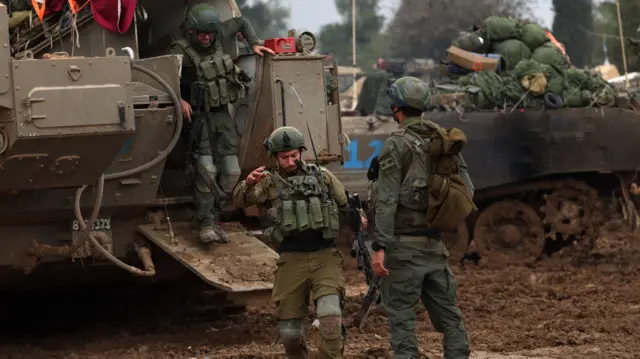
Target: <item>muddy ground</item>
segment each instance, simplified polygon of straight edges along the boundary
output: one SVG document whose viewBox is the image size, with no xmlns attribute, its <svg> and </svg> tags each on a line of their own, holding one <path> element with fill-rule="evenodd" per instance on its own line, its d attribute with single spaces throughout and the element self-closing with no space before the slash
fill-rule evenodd
<svg viewBox="0 0 640 359">
<path fill-rule="evenodd" d="M 595 251 L 586 256 L 566 256 L 535 264 L 527 263 L 506 266 L 498 263 L 485 263 L 477 267 L 469 263 L 465 268 L 454 267 L 458 284 L 458 301 L 472 340 L 473 358 L 636 358 L 640 356 L 640 251 L 637 237 L 609 235 Z M 272 307 L 262 310 L 230 315 L 211 321 L 177 325 L 154 330 L 144 334 L 132 334 L 131 326 L 139 322 L 135 315 L 116 322 L 103 321 L 81 331 L 70 329 L 40 337 L 20 336 L 4 337 L 4 344 L 0 350 L 0 358 L 25 359 L 37 358 L 94 359 L 119 358 L 218 358 L 223 359 L 284 358 L 281 346 L 273 344 L 277 336 L 277 324 Z M 374 309 L 361 330 L 350 328 L 345 358 L 391 358 L 385 316 L 381 309 Z M 425 312 L 420 315 L 417 329 L 422 351 L 427 358 L 438 358 L 441 350 L 441 336 L 432 327 Z M 354 268 L 354 262 L 344 250 L 349 286 L 349 295 L 346 318 L 349 322 L 357 308 L 364 289 L 362 276 Z M 311 315 L 307 320 L 310 348 L 315 358 L 318 334 L 310 325 L 313 319 Z M 51 329 L 52 323 L 33 324 Z M 15 323 L 3 321 L 4 327 L 9 328 Z M 31 311 L 29 315 L 38 316 L 38 311 Z M 60 314 L 74 317 L 73 312 Z"/>
</svg>

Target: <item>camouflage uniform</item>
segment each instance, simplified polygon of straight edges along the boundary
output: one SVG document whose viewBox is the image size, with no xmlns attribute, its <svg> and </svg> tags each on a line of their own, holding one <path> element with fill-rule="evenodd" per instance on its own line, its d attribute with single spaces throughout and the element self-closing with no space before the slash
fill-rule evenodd
<svg viewBox="0 0 640 359">
<path fill-rule="evenodd" d="M 195 200 L 197 208 L 197 218 L 200 229 L 200 239 L 204 242 L 227 242 L 227 236 L 217 224 L 226 201 L 222 197 L 229 198 L 241 173 L 237 156 L 240 139 L 234 122 L 229 113 L 228 105 L 245 96 L 245 87 L 238 79 L 239 70 L 231 57 L 223 52 L 222 42 L 235 40 L 237 32 L 241 32 L 251 46 L 258 44 L 258 40 L 249 22 L 244 17 L 237 17 L 221 23 L 215 10 L 207 4 L 199 4 L 192 7 L 188 13 L 185 23 L 186 38 L 173 43 L 170 49 L 170 53 L 183 55 L 181 83 L 181 95 L 192 107 L 192 135 L 197 143 L 195 150 L 196 161 Z M 216 34 L 210 46 L 205 47 L 197 41 L 197 32 Z"/>
<path fill-rule="evenodd" d="M 342 268 L 344 259 L 334 243 L 339 231 L 339 213 L 345 215 L 348 209 L 348 200 L 344 192 L 344 187 L 332 173 L 324 168 L 300 162 L 296 174 L 286 173 L 280 169 L 270 170 L 269 175 L 253 185 L 247 185 L 246 181 L 240 182 L 234 191 L 234 204 L 241 208 L 253 205 L 262 205 L 268 207 L 267 216 L 273 226 L 266 230 L 279 245 L 279 255 L 272 298 L 277 306 L 277 314 L 280 320 L 280 337 L 289 358 L 304 359 L 309 357 L 303 334 L 303 319 L 308 313 L 310 293 L 316 305 L 322 339 L 319 350 L 319 359 L 331 359 L 342 358 L 344 329 L 341 318 L 345 284 Z M 280 127 L 264 142 L 270 154 L 297 149 L 305 149 L 304 136 L 294 127 Z"/>
<path fill-rule="evenodd" d="M 381 289 L 383 304 L 388 314 L 394 359 L 417 359 L 419 354 L 415 330 L 416 307 L 420 299 L 426 308 L 435 329 L 444 334 L 444 359 L 469 358 L 469 339 L 465 329 L 460 309 L 456 306 L 456 282 L 448 261 L 449 254 L 443 242 L 441 232 L 414 225 L 416 218 L 424 217 L 426 213 L 412 209 L 408 204 L 412 196 L 413 181 L 405 181 L 405 178 L 414 176 L 410 171 L 418 171 L 423 178 L 424 169 L 418 166 L 412 168 L 412 156 L 417 155 L 402 137 L 402 131 L 386 140 L 380 155 L 380 166 L 379 177 L 376 184 L 374 250 L 385 250 L 385 266 L 390 273 L 382 282 Z M 424 111 L 424 101 L 427 96 L 427 86 L 417 78 L 405 77 L 398 80 L 390 87 L 389 96 L 393 105 L 403 108 L 415 108 Z M 408 117 L 400 125 L 401 129 L 408 128 L 423 137 L 427 137 L 422 117 Z M 460 158 L 461 174 L 467 187 L 472 186 L 463 162 Z"/>
</svg>

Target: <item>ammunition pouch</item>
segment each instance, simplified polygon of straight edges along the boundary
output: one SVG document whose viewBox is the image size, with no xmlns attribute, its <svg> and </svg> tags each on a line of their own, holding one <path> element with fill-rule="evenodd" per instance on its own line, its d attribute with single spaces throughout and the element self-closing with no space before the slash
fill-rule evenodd
<svg viewBox="0 0 640 359">
<path fill-rule="evenodd" d="M 332 199 L 322 204 L 318 197 L 311 197 L 306 200 L 283 200 L 279 207 L 279 215 L 277 219 L 282 236 L 289 236 L 293 233 L 311 230 L 321 230 L 323 234 L 323 239 L 333 239 L 337 238 L 339 230 L 339 212 L 337 204 Z"/>
</svg>

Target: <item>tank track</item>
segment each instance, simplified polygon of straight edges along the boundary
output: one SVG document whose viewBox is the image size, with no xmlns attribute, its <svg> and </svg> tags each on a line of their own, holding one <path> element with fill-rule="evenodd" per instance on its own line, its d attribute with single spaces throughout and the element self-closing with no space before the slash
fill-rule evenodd
<svg viewBox="0 0 640 359">
<path fill-rule="evenodd" d="M 548 255 L 570 244 L 582 251 L 588 251 L 593 248 L 605 218 L 604 207 L 597 189 L 590 186 L 584 181 L 575 179 L 555 179 L 503 186 L 499 188 L 484 190 L 476 197 L 476 201 L 488 204 L 481 212 L 474 226 L 474 241 L 479 252 L 490 252 L 482 257 L 490 257 L 500 251 L 512 260 L 522 261 L 523 257 L 540 259 L 543 254 Z M 497 233 L 485 229 L 492 224 L 496 231 L 496 223 L 504 223 L 500 226 L 503 233 Z M 515 243 L 524 234 L 528 235 L 528 240 Z"/>
</svg>

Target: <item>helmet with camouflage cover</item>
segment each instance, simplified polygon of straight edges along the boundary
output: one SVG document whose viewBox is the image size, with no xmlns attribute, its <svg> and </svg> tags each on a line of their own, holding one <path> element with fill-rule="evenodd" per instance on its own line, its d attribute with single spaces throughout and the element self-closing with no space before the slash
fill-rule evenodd
<svg viewBox="0 0 640 359">
<path fill-rule="evenodd" d="M 213 33 L 218 31 L 221 22 L 217 12 L 213 6 L 204 3 L 201 3 L 193 6 L 187 13 L 185 21 L 185 30 L 195 30 L 202 33 Z"/>
<path fill-rule="evenodd" d="M 387 94 L 390 100 L 392 106 L 395 106 L 403 108 L 413 108 L 424 111 L 426 107 L 426 101 L 429 96 L 429 88 L 426 83 L 415 77 L 410 77 L 406 76 L 398 79 L 387 89 Z"/>
<path fill-rule="evenodd" d="M 289 126 L 285 126 L 277 129 L 265 140 L 264 145 L 270 157 L 279 152 L 283 152 L 298 149 L 306 150 L 304 135 L 296 128 Z"/>
</svg>

